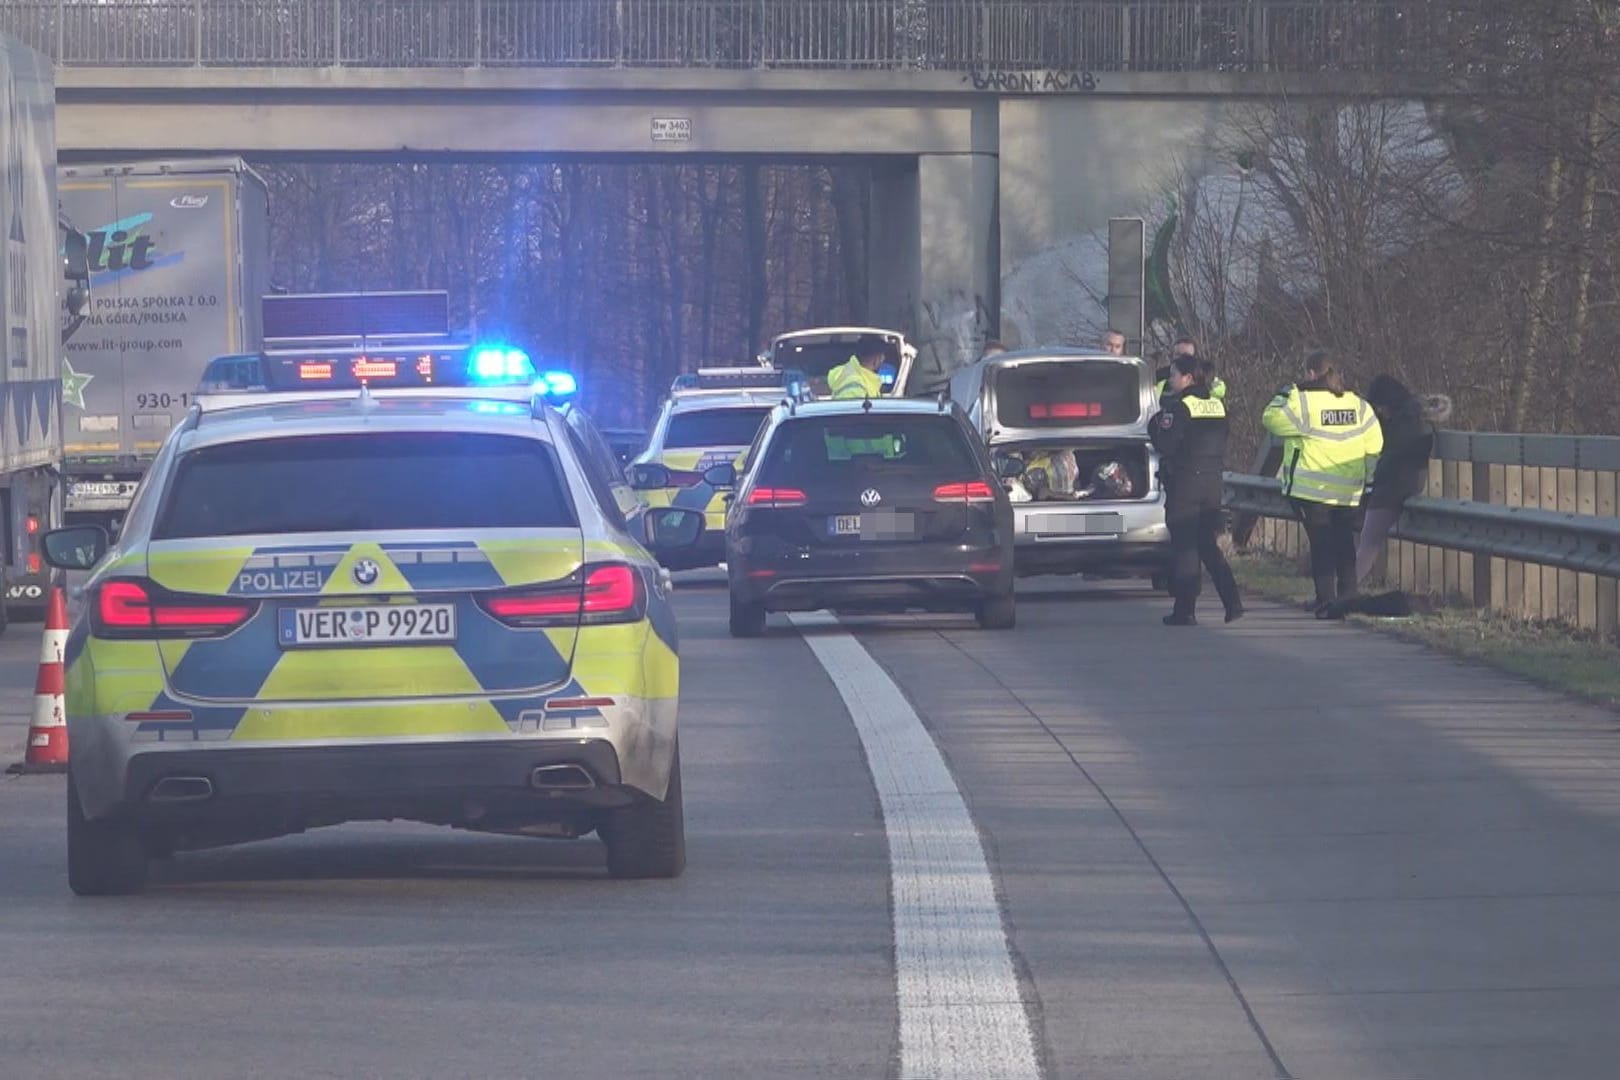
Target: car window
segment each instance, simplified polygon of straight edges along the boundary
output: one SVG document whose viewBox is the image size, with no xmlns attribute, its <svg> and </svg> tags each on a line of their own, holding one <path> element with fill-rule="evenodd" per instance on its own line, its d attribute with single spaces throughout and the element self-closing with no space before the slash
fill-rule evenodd
<svg viewBox="0 0 1620 1080">
<path fill-rule="evenodd" d="M 760 474 L 763 483 L 822 482 L 861 471 L 878 470 L 978 478 L 983 470 L 962 427 L 950 416 L 855 414 L 847 416 L 806 418 L 784 421 L 766 451 Z"/>
<path fill-rule="evenodd" d="M 1020 365 L 1000 369 L 995 376 L 996 413 L 999 423 L 1006 427 L 1029 428 L 1061 428 L 1130 424 L 1141 420 L 1141 369 L 1134 364 L 1105 361 L 1063 361 Z"/>
<path fill-rule="evenodd" d="M 154 539 L 302 532 L 545 527 L 570 527 L 577 523 L 552 447 L 535 440 L 498 435 L 434 432 L 325 435 L 260 439 L 192 450 L 180 459 L 154 528 Z"/>
<path fill-rule="evenodd" d="M 670 419 L 663 443 L 663 449 L 749 446 L 770 411 L 770 406 L 760 407 L 735 407 L 685 411 L 673 414 Z"/>
<path fill-rule="evenodd" d="M 566 418 L 569 426 L 577 436 L 585 453 L 601 471 L 605 482 L 614 483 L 623 481 L 623 470 L 616 455 L 587 414 L 576 408 L 569 410 Z"/>
<path fill-rule="evenodd" d="M 589 452 L 584 435 L 571 419 L 565 426 L 570 446 L 579 462 L 591 490 L 592 497 L 599 509 L 610 522 L 620 528 L 625 528 L 627 524 L 612 491 L 610 476 L 602 474 L 602 467 L 596 456 Z"/>
</svg>

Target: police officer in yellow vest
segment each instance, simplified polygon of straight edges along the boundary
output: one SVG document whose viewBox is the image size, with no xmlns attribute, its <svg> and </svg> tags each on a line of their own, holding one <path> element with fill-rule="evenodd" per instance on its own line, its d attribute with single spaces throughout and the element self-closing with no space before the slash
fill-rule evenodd
<svg viewBox="0 0 1620 1080">
<path fill-rule="evenodd" d="M 882 380 L 878 370 L 887 356 L 881 348 L 874 348 L 851 358 L 844 364 L 832 370 L 828 376 L 828 387 L 833 399 L 874 398 L 882 396 Z"/>
<path fill-rule="evenodd" d="M 1278 391 L 1261 418 L 1265 430 L 1283 440 L 1282 485 L 1304 525 L 1308 537 L 1315 598 L 1312 606 L 1319 618 L 1331 618 L 1334 602 L 1352 597 L 1357 590 L 1355 517 L 1364 491 L 1373 474 L 1384 443 L 1380 424 L 1370 404 L 1346 388 L 1337 360 L 1331 352 L 1317 350 L 1307 358 L 1307 381 Z"/>
<path fill-rule="evenodd" d="M 1240 588 L 1217 540 L 1222 518 L 1222 476 L 1229 425 L 1223 402 L 1212 393 L 1207 374 L 1197 356 L 1179 355 L 1171 361 L 1168 392 L 1150 423 L 1150 437 L 1160 456 L 1160 471 L 1166 490 L 1166 522 L 1170 532 L 1172 559 L 1171 576 L 1174 611 L 1162 621 L 1171 626 L 1194 626 L 1196 603 L 1201 589 L 1202 567 L 1208 570 L 1224 607 L 1227 623 L 1243 616 Z"/>
</svg>

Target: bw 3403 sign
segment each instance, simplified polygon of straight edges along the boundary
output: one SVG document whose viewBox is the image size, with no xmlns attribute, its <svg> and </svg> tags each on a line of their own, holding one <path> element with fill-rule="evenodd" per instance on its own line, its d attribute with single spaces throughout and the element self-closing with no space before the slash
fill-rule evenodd
<svg viewBox="0 0 1620 1080">
<path fill-rule="evenodd" d="M 654 117 L 651 122 L 652 126 L 652 142 L 687 142 L 691 140 L 692 132 L 692 120 L 686 117 L 674 118 L 662 118 Z"/>
</svg>

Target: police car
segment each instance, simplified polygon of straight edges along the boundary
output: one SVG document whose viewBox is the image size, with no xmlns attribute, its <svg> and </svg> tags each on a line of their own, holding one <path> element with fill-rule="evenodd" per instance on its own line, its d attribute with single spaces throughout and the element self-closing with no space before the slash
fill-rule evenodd
<svg viewBox="0 0 1620 1080">
<path fill-rule="evenodd" d="M 66 650 L 70 767 L 67 799 L 69 884 L 77 894 L 131 893 L 143 885 L 149 858 L 351 821 L 400 818 L 482 831 L 562 837 L 599 833 L 614 877 L 678 876 L 685 862 L 677 719 L 678 641 L 665 575 L 651 556 L 696 544 L 703 515 L 676 508 L 644 512 L 633 529 L 618 509 L 600 465 L 581 449 L 555 399 L 574 387 L 566 373 L 538 374 L 520 350 L 414 346 L 407 350 L 303 350 L 223 359 L 212 366 L 195 406 L 167 438 L 136 495 L 116 545 L 96 525 L 54 530 L 43 541 L 53 567 L 92 571 Z"/>
<path fill-rule="evenodd" d="M 810 389 L 803 373 L 793 369 L 711 368 L 676 376 L 646 448 L 628 470 L 630 486 L 640 492 L 651 506 L 700 510 L 706 513 L 706 529 L 697 545 L 659 556 L 667 568 L 680 570 L 718 565 L 724 558 L 724 535 L 728 490 L 711 485 L 704 475 L 717 464 L 739 465 L 773 407 L 785 399 L 806 400 Z"/>
</svg>

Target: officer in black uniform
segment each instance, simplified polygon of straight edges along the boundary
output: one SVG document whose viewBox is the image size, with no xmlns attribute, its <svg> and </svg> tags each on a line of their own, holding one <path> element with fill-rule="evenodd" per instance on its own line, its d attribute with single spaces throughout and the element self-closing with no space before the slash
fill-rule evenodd
<svg viewBox="0 0 1620 1080">
<path fill-rule="evenodd" d="M 1212 395 L 1207 371 L 1195 355 L 1178 355 L 1171 361 L 1167 391 L 1150 425 L 1151 439 L 1161 458 L 1160 471 L 1166 490 L 1166 517 L 1171 539 L 1173 612 L 1162 620 L 1172 626 L 1194 626 L 1196 601 L 1201 590 L 1201 566 L 1207 568 L 1224 606 L 1228 624 L 1241 617 L 1244 611 L 1235 577 L 1216 540 L 1221 525 L 1222 475 L 1229 426 L 1223 401 Z"/>
</svg>

